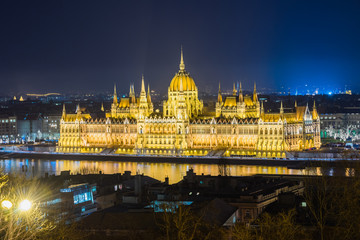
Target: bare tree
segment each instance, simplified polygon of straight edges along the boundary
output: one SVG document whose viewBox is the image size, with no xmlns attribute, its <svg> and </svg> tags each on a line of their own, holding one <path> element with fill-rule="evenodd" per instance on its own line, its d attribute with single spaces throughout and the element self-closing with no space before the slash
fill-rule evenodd
<svg viewBox="0 0 360 240">
<path fill-rule="evenodd" d="M 163 233 L 161 239 L 172 240 L 186 240 L 201 239 L 205 240 L 216 239 L 221 239 L 223 233 L 220 227 L 215 225 L 210 224 L 203 221 L 204 212 L 201 210 L 199 214 L 194 214 L 189 206 L 179 205 L 174 204 L 176 203 L 168 203 L 170 204 L 165 204 L 160 208 L 164 210 L 162 220 L 158 223 Z"/>
<path fill-rule="evenodd" d="M 315 225 L 319 231 L 320 239 L 323 240 L 325 239 L 325 230 L 327 222 L 334 208 L 333 200 L 337 197 L 336 194 L 338 194 L 334 189 L 334 179 L 330 174 L 332 170 L 328 163 L 322 162 L 319 167 L 313 167 L 305 173 L 304 180 L 305 189 L 304 192 L 304 198 L 307 204 L 307 208 L 308 208 L 310 212 Z M 319 171 L 321 172 L 320 176 L 311 176 L 313 171 Z"/>
<path fill-rule="evenodd" d="M 295 210 L 293 209 L 286 212 L 282 212 L 275 215 L 271 215 L 267 213 L 263 214 L 258 220 L 259 229 L 256 230 L 256 239 L 277 240 L 292 240 L 301 239 L 305 236 L 301 226 L 295 223 Z"/>
<path fill-rule="evenodd" d="M 254 230 L 245 224 L 238 222 L 240 223 L 235 224 L 229 231 L 229 235 L 230 239 L 235 240 L 254 240 L 256 239 Z"/>
</svg>

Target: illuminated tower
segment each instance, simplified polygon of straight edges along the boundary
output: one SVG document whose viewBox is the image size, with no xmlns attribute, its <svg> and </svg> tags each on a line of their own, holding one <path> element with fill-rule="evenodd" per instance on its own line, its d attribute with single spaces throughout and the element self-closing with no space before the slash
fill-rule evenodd
<svg viewBox="0 0 360 240">
<path fill-rule="evenodd" d="M 253 101 L 254 104 L 256 109 L 256 117 L 259 118 L 260 116 L 260 103 L 258 99 L 256 88 L 256 83 L 254 83 Z"/>
<path fill-rule="evenodd" d="M 191 118 L 195 117 L 202 113 L 203 105 L 202 101 L 198 100 L 198 90 L 193 79 L 190 75 L 185 69 L 185 66 L 182 48 L 181 51 L 181 56 L 178 73 L 176 73 L 169 86 L 168 91 L 168 100 L 164 101 L 163 108 L 163 113 L 165 117 L 172 117 L 176 115 L 179 102 L 180 90 L 180 85 L 182 85 L 182 93 L 184 96 L 185 105 L 188 116 Z"/>
<path fill-rule="evenodd" d="M 111 116 L 115 118 L 116 116 L 118 106 L 118 102 L 116 88 L 116 84 L 114 84 L 113 102 L 111 106 Z"/>
<path fill-rule="evenodd" d="M 221 115 L 221 108 L 223 104 L 222 95 L 221 93 L 220 82 L 219 83 L 218 99 L 216 103 L 216 117 L 220 117 Z"/>
<path fill-rule="evenodd" d="M 241 82 L 240 81 L 239 88 L 239 94 L 237 106 L 237 113 L 238 117 L 243 118 L 247 117 L 246 116 L 245 112 L 246 110 L 245 102 L 244 101 L 244 97 L 243 95 Z"/>
</svg>

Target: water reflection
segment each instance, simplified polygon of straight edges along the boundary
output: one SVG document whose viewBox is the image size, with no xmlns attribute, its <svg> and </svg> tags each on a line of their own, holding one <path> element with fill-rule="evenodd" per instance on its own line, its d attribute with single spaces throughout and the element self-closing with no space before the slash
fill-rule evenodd
<svg viewBox="0 0 360 240">
<path fill-rule="evenodd" d="M 188 170 L 192 167 L 197 174 L 205 173 L 203 174 L 218 175 L 225 172 L 229 175 L 234 176 L 245 176 L 257 174 L 282 174 L 299 175 L 303 174 L 303 171 L 298 169 L 289 169 L 286 167 L 239 165 L 225 165 L 227 166 L 212 164 L 186 164 L 164 163 L 128 162 L 106 161 L 86 161 L 64 160 L 49 160 L 27 159 L 8 159 L 6 160 L 0 160 L 0 166 L 6 173 L 23 174 L 27 176 L 44 176 L 45 173 L 59 175 L 61 171 L 70 170 L 74 175 L 84 168 L 101 170 L 104 174 L 122 173 L 125 171 L 130 171 L 134 174 L 137 172 L 147 175 L 162 181 L 163 181 L 167 175 L 170 183 L 175 183 L 181 180 Z"/>
</svg>

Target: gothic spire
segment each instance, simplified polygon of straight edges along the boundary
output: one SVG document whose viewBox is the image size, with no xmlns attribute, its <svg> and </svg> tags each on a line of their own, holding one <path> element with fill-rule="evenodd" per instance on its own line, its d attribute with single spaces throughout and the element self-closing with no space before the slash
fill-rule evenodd
<svg viewBox="0 0 360 240">
<path fill-rule="evenodd" d="M 80 106 L 81 105 L 77 104 L 76 111 L 77 114 L 81 114 L 81 111 Z"/>
<path fill-rule="evenodd" d="M 131 87 L 131 102 L 134 103 L 136 102 L 136 100 L 134 88 L 134 84 L 132 84 Z"/>
<path fill-rule="evenodd" d="M 316 103 L 314 99 L 313 109 L 312 113 L 312 117 L 314 120 L 318 118 L 318 112 L 317 114 Z"/>
<path fill-rule="evenodd" d="M 146 94 L 144 80 L 144 75 L 142 75 L 141 91 L 141 94 L 144 94 L 142 93 Z"/>
<path fill-rule="evenodd" d="M 221 103 L 222 103 L 222 97 L 221 92 L 220 83 L 219 81 L 219 85 L 218 98 L 218 102 Z"/>
<path fill-rule="evenodd" d="M 283 114 L 284 112 L 283 105 L 283 101 L 281 101 L 280 112 L 280 114 Z"/>
<path fill-rule="evenodd" d="M 239 102 L 243 102 L 243 95 L 241 82 L 240 81 L 239 88 Z"/>
<path fill-rule="evenodd" d="M 147 102 L 150 103 L 151 103 L 151 100 L 150 87 L 148 83 L 148 87 L 147 98 Z"/>
<path fill-rule="evenodd" d="M 236 86 L 235 85 L 235 81 L 233 84 L 233 96 L 236 96 L 237 94 Z"/>
<path fill-rule="evenodd" d="M 256 103 L 258 101 L 256 89 L 256 81 L 254 84 L 253 98 L 253 102 Z"/>
<path fill-rule="evenodd" d="M 63 120 L 66 116 L 66 114 L 65 103 L 63 103 L 63 107 L 62 116 Z"/>
<path fill-rule="evenodd" d="M 115 104 L 117 104 L 118 101 L 117 96 L 116 89 L 116 85 L 114 82 L 114 89 L 113 102 Z"/>
<path fill-rule="evenodd" d="M 102 101 L 101 110 L 103 113 L 104 111 L 104 106 Z"/>
</svg>

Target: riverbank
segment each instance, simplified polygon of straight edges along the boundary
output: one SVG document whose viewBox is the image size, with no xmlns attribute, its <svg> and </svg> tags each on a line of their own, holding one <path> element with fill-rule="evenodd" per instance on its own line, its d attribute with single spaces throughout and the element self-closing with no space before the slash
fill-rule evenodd
<svg viewBox="0 0 360 240">
<path fill-rule="evenodd" d="M 138 162 L 161 163 L 184 163 L 233 165 L 251 165 L 274 166 L 285 166 L 289 168 L 300 169 L 310 166 L 321 166 L 324 162 L 328 162 L 331 165 L 340 165 L 343 161 L 347 161 L 351 160 L 351 162 L 357 161 L 353 159 L 326 159 L 306 158 L 278 159 L 271 159 L 251 157 L 210 157 L 188 156 L 156 156 L 134 155 L 104 154 L 78 153 L 37 152 L 31 151 L 10 151 L 2 150 L 0 153 L 0 158 L 4 159 L 15 158 L 45 159 L 52 160 L 76 160 L 99 161 Z"/>
</svg>

